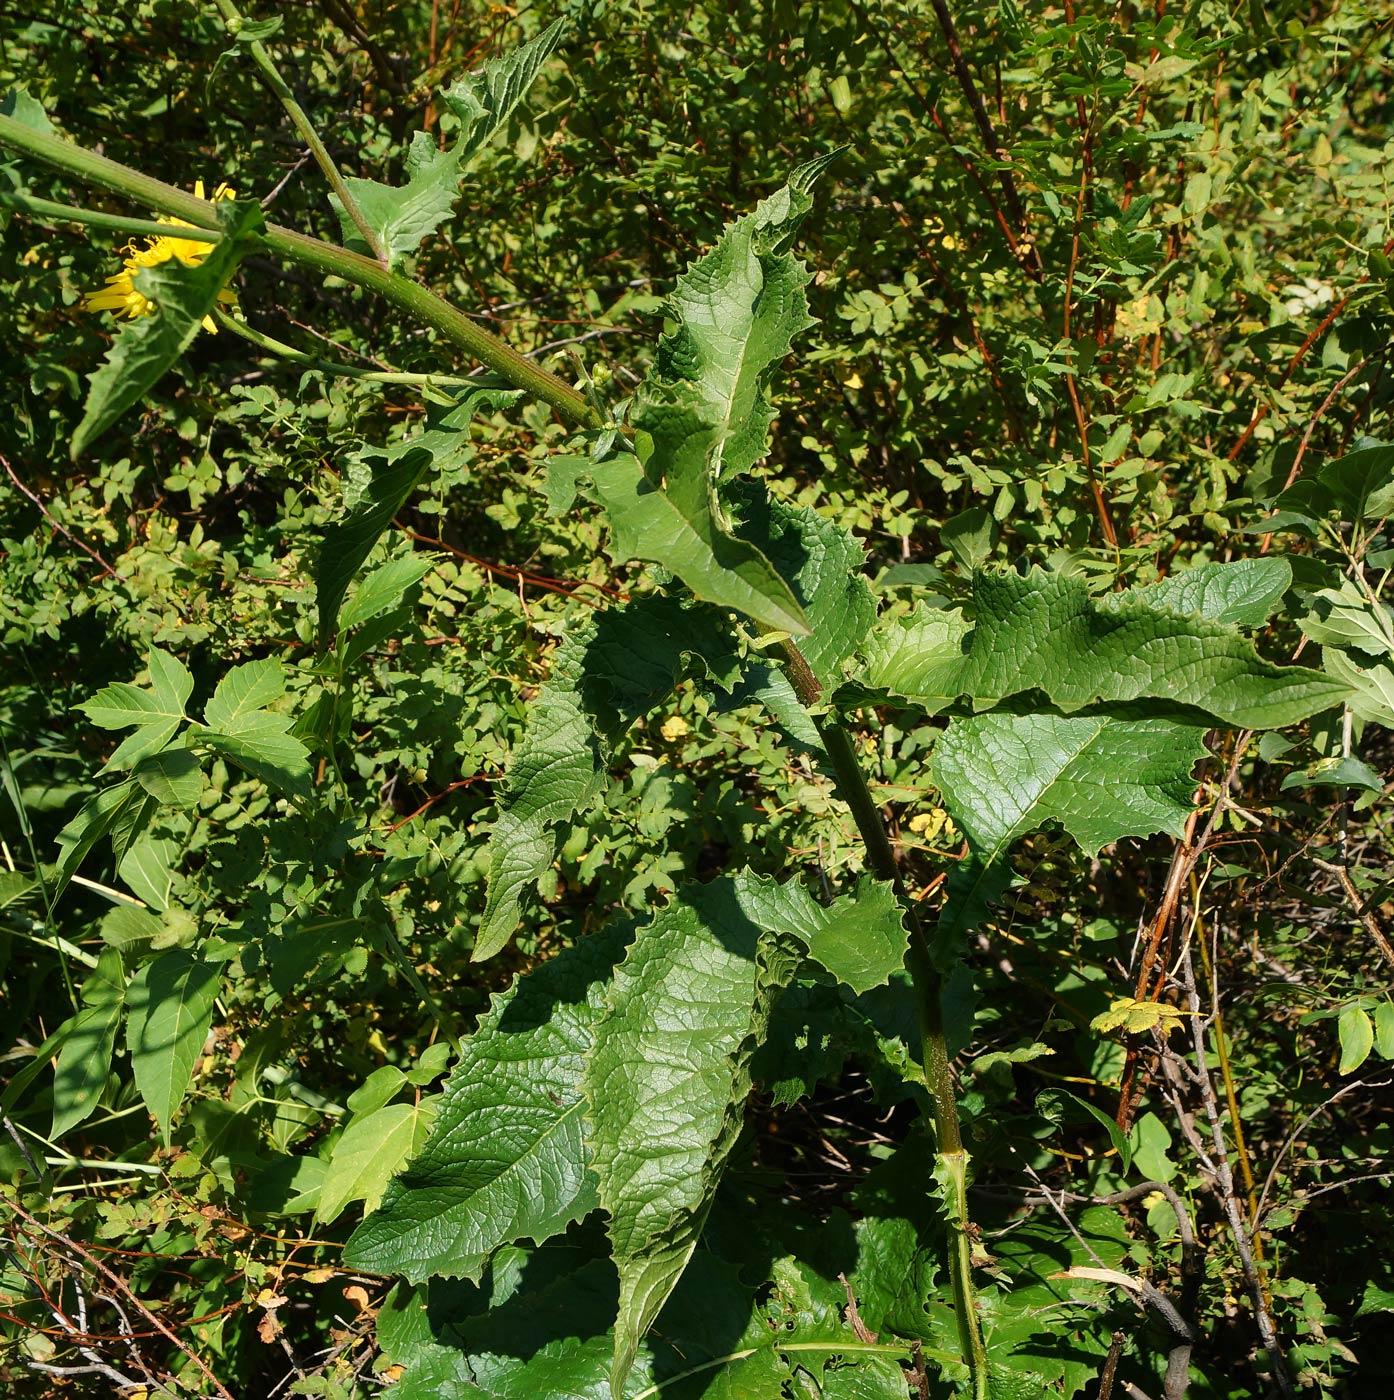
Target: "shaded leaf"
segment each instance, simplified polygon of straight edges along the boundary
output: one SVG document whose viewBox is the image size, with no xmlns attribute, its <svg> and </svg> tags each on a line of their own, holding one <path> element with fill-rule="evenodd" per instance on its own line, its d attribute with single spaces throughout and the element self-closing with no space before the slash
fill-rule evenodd
<svg viewBox="0 0 1394 1400">
<path fill-rule="evenodd" d="M 301 741 L 290 733 L 291 716 L 258 710 L 245 713 L 220 730 L 196 728 L 191 732 L 197 740 L 227 757 L 248 772 L 291 796 L 307 796 L 310 791 L 309 751 Z"/>
<path fill-rule="evenodd" d="M 555 857 L 557 839 L 553 829 L 587 804 L 599 789 L 610 750 L 630 724 L 664 702 L 684 676 L 702 673 L 729 687 L 738 666 L 725 620 L 712 610 L 662 595 L 646 595 L 607 611 L 569 633 L 554 657 L 551 677 L 532 703 L 523 742 L 510 761 L 506 788 L 491 837 L 488 901 L 472 955 L 476 961 L 492 956 L 514 935 L 524 899 Z"/>
<path fill-rule="evenodd" d="M 1386 999 L 1376 1005 L 1374 1013 L 1374 1045 L 1381 1057 L 1387 1060 L 1394 1060 L 1394 1002 Z"/>
<path fill-rule="evenodd" d="M 85 803 L 78 813 L 59 833 L 60 852 L 50 898 L 56 902 L 83 859 L 98 841 L 108 835 L 112 835 L 118 861 L 157 809 L 156 800 L 137 782 L 129 780 L 101 790 Z"/>
<path fill-rule="evenodd" d="M 757 548 L 720 530 L 711 512 L 703 507 L 691 515 L 647 477 L 636 458 L 623 454 L 593 468 L 591 475 L 597 498 L 606 511 L 611 531 L 609 551 L 616 564 L 636 559 L 658 562 L 682 580 L 697 599 L 744 614 L 773 629 L 804 637 L 810 629 L 791 589 Z"/>
<path fill-rule="evenodd" d="M 204 777 L 196 757 L 185 748 L 177 747 L 164 750 L 140 760 L 133 766 L 132 775 L 142 788 L 162 805 L 188 811 L 196 806 L 204 788 Z"/>
<path fill-rule="evenodd" d="M 84 1008 L 65 1024 L 62 1045 L 55 1068 L 51 1137 L 58 1138 L 88 1117 L 98 1105 L 108 1077 L 121 1015 L 126 981 L 118 952 L 105 951 L 81 988 Z"/>
<path fill-rule="evenodd" d="M 132 844 L 120 861 L 118 873 L 137 897 L 156 910 L 165 911 L 168 907 L 174 877 L 172 868 L 179 850 L 173 841 L 144 835 Z"/>
<path fill-rule="evenodd" d="M 875 598 L 863 573 L 865 549 L 849 531 L 820 516 L 816 511 L 770 500 L 762 488 L 744 483 L 744 488 L 733 493 L 741 509 L 740 537 L 758 546 L 792 588 L 811 632 L 798 647 L 820 684 L 829 690 L 842 680 L 842 663 L 854 653 L 874 624 L 876 613 Z"/>
<path fill-rule="evenodd" d="M 1364 1063 L 1374 1046 L 1374 1026 L 1368 1013 L 1359 1004 L 1346 1007 L 1338 1017 L 1338 1035 L 1341 1052 L 1338 1073 L 1344 1075 L 1352 1073 Z"/>
<path fill-rule="evenodd" d="M 347 504 L 346 518 L 327 530 L 316 570 L 316 593 L 321 644 L 325 646 L 337 627 L 339 609 L 350 582 L 413 491 L 429 472 L 446 470 L 463 459 L 470 445 L 467 427 L 474 414 L 507 406 L 521 398 L 521 391 L 488 379 L 466 389 L 454 391 L 454 403 L 442 413 L 433 404 L 429 427 L 424 431 L 384 449 L 365 447 L 348 467 L 351 477 L 356 466 L 364 469 L 365 478 Z"/>
<path fill-rule="evenodd" d="M 1353 713 L 1362 720 L 1379 724 L 1387 729 L 1394 729 L 1394 665 L 1382 663 L 1362 665 L 1339 647 L 1323 648 L 1323 665 L 1330 675 L 1348 688 L 1344 698 Z"/>
<path fill-rule="evenodd" d="M 951 693 L 963 668 L 972 625 L 957 609 L 948 611 L 920 603 L 904 618 L 872 633 L 863 650 L 866 660 L 865 683 L 872 688 L 914 698 L 928 714 L 936 714 L 951 702 Z"/>
<path fill-rule="evenodd" d="M 84 415 L 72 437 L 69 454 L 76 461 L 96 438 L 139 401 L 188 348 L 241 260 L 260 243 L 259 230 L 265 225 L 260 205 L 256 200 L 218 201 L 216 212 L 222 235 L 199 263 L 190 265 L 174 258 L 158 265 L 139 269 L 134 275 L 135 289 L 158 306 L 156 312 L 123 323 L 103 364 L 91 377 Z"/>
<path fill-rule="evenodd" d="M 890 882 L 863 877 L 852 894 L 840 897 L 829 906 L 815 906 L 822 921 L 807 940 L 809 956 L 856 992 L 863 992 L 884 984 L 903 966 L 908 936 L 903 920 L 903 913 Z"/>
<path fill-rule="evenodd" d="M 1311 597 L 1311 612 L 1298 620 L 1298 625 L 1305 634 L 1324 646 L 1354 648 L 1377 658 L 1394 657 L 1394 616 L 1387 607 L 1376 599 L 1367 599 L 1351 581 L 1345 579 L 1339 588 L 1318 590 Z"/>
</svg>

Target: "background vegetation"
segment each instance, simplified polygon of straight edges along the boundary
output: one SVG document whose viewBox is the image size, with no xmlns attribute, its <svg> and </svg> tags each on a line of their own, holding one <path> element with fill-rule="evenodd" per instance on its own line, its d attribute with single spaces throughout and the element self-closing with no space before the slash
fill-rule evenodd
<svg viewBox="0 0 1394 1400">
<path fill-rule="evenodd" d="M 692 689 L 629 731 L 544 883 L 541 911 L 503 954 L 471 964 L 501 778 L 559 640 L 646 576 L 608 562 L 595 516 L 555 504 L 563 424 L 537 402 L 486 413 L 454 439 L 374 560 L 427 556 L 431 567 L 328 669 L 315 647 L 314 561 L 362 473 L 439 411 L 421 387 L 338 377 L 275 359 L 228 332 L 200 336 L 189 355 L 75 467 L 67 449 L 111 327 L 78 303 L 118 268 L 120 237 L 13 216 L 0 242 L 0 976 L 5 1014 L 0 1383 L 12 1395 L 94 1395 L 172 1375 L 193 1393 L 363 1395 L 393 1376 L 376 1329 L 389 1281 L 341 1267 L 341 1244 L 424 1132 L 453 1044 L 523 968 L 731 863 L 817 885 L 861 866 L 856 833 L 829 780 L 738 694 L 716 705 Z M 1113 6 L 759 3 L 741 6 L 618 1 L 574 6 L 567 36 L 507 129 L 473 166 L 455 218 L 421 247 L 414 274 L 528 354 L 616 395 L 634 387 L 652 354 L 661 302 L 692 257 L 803 161 L 845 144 L 800 235 L 816 323 L 777 380 L 770 490 L 856 532 L 884 611 L 964 600 L 973 566 L 1028 561 L 1108 589 L 1262 552 L 1287 556 L 1295 583 L 1260 637 L 1266 657 L 1311 661 L 1317 646 L 1381 656 L 1351 609 L 1394 638 L 1379 592 L 1394 560 L 1382 517 L 1313 498 L 1292 533 L 1266 533 L 1280 491 L 1391 429 L 1390 7 L 1385 3 Z M 1070 1250 L 1063 1193 L 1102 1199 L 1141 1177 L 1169 1184 L 1187 1219 L 1161 1191 L 1090 1211 L 1121 1267 L 1175 1294 L 1196 1328 L 1191 1394 L 1258 1398 L 1274 1384 L 1249 1286 L 1255 1277 L 1299 1389 L 1355 1396 L 1387 1394 L 1394 1218 L 1388 1205 L 1391 871 L 1392 672 L 1361 658 L 1362 701 L 1280 735 L 1217 740 L 1186 837 L 1118 842 L 1091 859 L 1054 831 L 1022 844 L 1014 887 L 970 945 L 959 1073 L 988 1255 Z M 0 22 L 0 90 L 21 84 L 76 139 L 178 186 L 226 181 L 296 229 L 339 237 L 316 167 L 211 8 L 169 0 L 110 5 L 10 4 Z M 891 988 L 867 996 L 880 1039 L 869 1053 L 807 987 L 822 1058 L 799 1105 L 770 1055 L 710 1231 L 730 1251 L 752 1217 L 768 1222 L 767 1258 L 800 1250 L 788 1203 L 847 1228 L 899 1185 L 882 1167 L 915 1120 L 910 1094 L 885 1066 L 913 1038 Z M 314 754 L 312 806 L 219 757 L 198 792 L 129 850 L 95 845 L 61 898 L 52 900 L 58 834 L 95 791 L 118 738 L 74 710 L 111 681 L 145 681 L 155 647 L 187 666 L 200 704 L 235 665 L 276 657 L 287 669 L 283 711 Z M 436 90 L 554 17 L 486 5 L 320 1 L 281 8 L 273 49 L 346 173 L 399 177 L 411 133 L 446 121 Z M 157 952 L 196 948 L 226 964 L 210 1033 L 171 1133 L 157 1135 L 98 982 Z M 394 371 L 440 372 L 441 346 L 367 296 L 254 255 L 237 279 L 242 317 L 311 356 Z M 864 738 L 912 892 L 932 909 L 962 845 L 925 768 L 930 726 L 868 700 Z M 1100 1395 L 1109 1356 L 1126 1382 L 1158 1394 L 1169 1338 L 1116 1291 L 1075 1338 L 1062 1328 L 1052 1393 Z M 1208 1041 L 1135 1023 L 1123 1038 L 1090 1027 L 1120 997 L 1204 1010 Z M 45 1038 L 86 1006 L 93 1049 L 54 1071 Z M 1040 1093 L 1064 1088 L 1132 1135 L 1131 1179 L 1102 1124 Z M 30 190 L 64 199 L 68 183 L 26 165 Z"/>
</svg>

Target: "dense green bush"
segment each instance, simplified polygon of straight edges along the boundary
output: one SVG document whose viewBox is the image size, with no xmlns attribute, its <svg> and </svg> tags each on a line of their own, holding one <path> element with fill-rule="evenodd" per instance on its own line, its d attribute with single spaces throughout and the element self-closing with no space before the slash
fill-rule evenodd
<svg viewBox="0 0 1394 1400">
<path fill-rule="evenodd" d="M 577 3 L 554 15 L 462 5 L 319 3 L 239 25 L 229 3 L 49 4 L 0 17 L 0 338 L 0 983 L 4 996 L 0 1381 L 14 1395 L 121 1394 L 507 1396 L 751 1397 L 1384 1395 L 1392 1371 L 1377 1341 L 1393 1303 L 1389 1106 L 1394 543 L 1387 5 L 1127 7 Z M 81 307 L 146 241 L 151 214 L 199 225 L 178 254 L 135 276 L 160 313 L 125 323 Z M 370 225 L 337 214 L 318 162 L 262 69 L 280 70 Z M 308 253 L 269 221 L 369 255 Z M 236 192 L 216 207 L 182 197 L 198 181 Z M 230 269 L 238 303 L 202 331 Z"/>
</svg>

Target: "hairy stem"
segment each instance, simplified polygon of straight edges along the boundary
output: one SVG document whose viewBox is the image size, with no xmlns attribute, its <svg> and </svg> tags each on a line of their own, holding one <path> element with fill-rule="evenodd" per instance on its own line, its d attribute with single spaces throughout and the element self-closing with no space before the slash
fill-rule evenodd
<svg viewBox="0 0 1394 1400">
<path fill-rule="evenodd" d="M 904 889 L 888 831 L 872 795 L 848 729 L 833 718 L 817 714 L 823 691 L 805 657 L 791 640 L 782 643 L 789 677 L 800 700 L 811 712 L 832 765 L 839 795 L 848 804 L 867 851 L 867 864 L 876 877 L 893 883 L 909 928 L 907 960 L 916 999 L 924 1071 L 932 1102 L 939 1168 L 937 1173 L 950 1230 L 950 1274 L 963 1360 L 971 1372 L 974 1400 L 988 1400 L 987 1362 L 972 1278 L 972 1237 L 967 1205 L 968 1154 L 964 1150 L 946 1041 L 942 1008 L 942 977 L 934 963 L 917 908 Z"/>
<path fill-rule="evenodd" d="M 256 40 L 243 40 L 243 45 L 259 71 L 267 87 L 281 103 L 340 201 L 344 210 L 360 233 L 380 264 L 387 268 L 390 262 L 387 250 L 367 220 L 309 118 L 292 93 L 263 44 Z M 245 21 L 232 0 L 215 0 L 229 33 L 236 39 L 243 29 Z"/>
<path fill-rule="evenodd" d="M 591 428 L 602 427 L 601 415 L 571 386 L 527 358 L 428 289 L 388 271 L 368 257 L 270 223 L 263 236 L 269 250 L 287 261 L 315 269 L 376 293 L 429 326 L 473 358 L 497 372 L 511 384 L 551 405 L 570 424 Z M 15 149 L 91 185 L 137 200 L 161 213 L 181 218 L 200 229 L 217 229 L 215 205 L 51 134 L 36 130 L 11 117 L 0 115 L 0 146 Z"/>
</svg>

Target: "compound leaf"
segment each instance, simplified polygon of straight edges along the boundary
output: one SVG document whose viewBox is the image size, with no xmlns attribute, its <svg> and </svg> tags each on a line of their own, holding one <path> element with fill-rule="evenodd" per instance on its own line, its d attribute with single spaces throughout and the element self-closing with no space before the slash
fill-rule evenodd
<svg viewBox="0 0 1394 1400">
<path fill-rule="evenodd" d="M 98 792 L 84 804 L 78 813 L 58 834 L 60 852 L 50 898 L 56 901 L 89 851 L 103 836 L 112 835 L 118 861 L 140 833 L 157 806 L 156 800 L 139 784 L 129 779 Z"/>
<path fill-rule="evenodd" d="M 195 731 L 198 741 L 218 751 L 248 772 L 291 796 L 308 796 L 310 789 L 309 753 L 305 745 L 288 731 L 292 721 L 290 715 L 258 710 L 244 714 L 219 730 L 199 729 Z"/>
<path fill-rule="evenodd" d="M 284 669 L 279 661 L 272 659 L 261 659 L 236 666 L 220 680 L 204 712 L 206 723 L 213 729 L 234 726 L 247 715 L 271 704 L 284 693 L 285 685 Z"/>
<path fill-rule="evenodd" d="M 178 659 L 158 648 L 152 648 L 147 663 L 152 687 L 148 689 L 125 683 L 110 684 L 78 707 L 94 724 L 110 729 L 131 727 L 135 731 L 119 745 L 108 760 L 107 768 L 117 769 L 130 767 L 160 751 L 172 740 L 185 721 L 184 707 L 193 689 L 193 677 Z"/>
<path fill-rule="evenodd" d="M 132 769 L 132 775 L 142 788 L 162 805 L 188 810 L 196 806 L 203 790 L 204 782 L 202 771 L 195 756 L 185 748 L 176 747 L 161 751 L 137 762 Z"/>
</svg>

